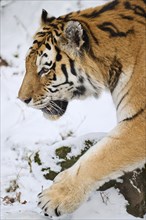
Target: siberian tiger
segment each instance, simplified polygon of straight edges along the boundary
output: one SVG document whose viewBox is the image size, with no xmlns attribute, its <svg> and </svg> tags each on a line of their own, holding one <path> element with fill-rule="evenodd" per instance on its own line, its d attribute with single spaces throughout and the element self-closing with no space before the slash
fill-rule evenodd
<svg viewBox="0 0 146 220">
<path fill-rule="evenodd" d="M 146 10 L 146 0 L 115 0 L 102 6 L 97 7 L 71 13 L 57 18 L 53 17 L 48 17 L 48 13 L 44 10 L 42 12 L 40 29 L 35 35 L 33 44 L 30 48 L 26 60 L 26 73 L 21 87 L 19 93 L 19 98 L 29 106 L 41 110 L 45 115 L 53 118 L 57 118 L 63 115 L 67 108 L 69 101 L 76 98 L 81 99 L 91 96 L 98 97 L 103 89 L 109 89 L 113 99 L 117 113 L 117 126 L 104 138 L 89 150 L 69 169 L 61 173 L 56 177 L 52 186 L 39 194 L 39 201 L 38 205 L 43 209 L 45 215 L 54 215 L 59 216 L 63 214 L 70 213 L 78 208 L 88 196 L 91 191 L 97 188 L 110 179 L 116 178 L 123 174 L 123 172 L 131 170 L 144 163 L 146 152 L 146 123 L 145 119 L 146 113 Z"/>
</svg>

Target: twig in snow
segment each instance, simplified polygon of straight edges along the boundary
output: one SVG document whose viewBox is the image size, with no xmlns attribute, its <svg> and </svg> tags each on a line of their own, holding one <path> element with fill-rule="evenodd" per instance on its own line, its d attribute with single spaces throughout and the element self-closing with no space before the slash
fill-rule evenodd
<svg viewBox="0 0 146 220">
<path fill-rule="evenodd" d="M 100 192 L 101 197 L 104 204 L 105 202 L 106 206 L 109 200 L 109 197 L 103 192 Z"/>
</svg>

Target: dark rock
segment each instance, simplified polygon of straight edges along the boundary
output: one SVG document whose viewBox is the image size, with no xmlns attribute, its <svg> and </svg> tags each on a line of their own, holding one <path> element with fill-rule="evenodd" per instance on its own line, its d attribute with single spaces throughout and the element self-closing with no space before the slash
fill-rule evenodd
<svg viewBox="0 0 146 220">
<path fill-rule="evenodd" d="M 126 207 L 127 212 L 132 215 L 136 217 L 140 217 L 143 218 L 146 213 L 146 166 L 142 169 L 137 169 L 132 172 L 129 172 L 127 173 L 123 176 L 121 178 L 123 181 L 123 183 L 116 183 L 116 187 L 118 188 L 120 192 L 125 198 L 128 202 L 128 204 Z"/>
</svg>

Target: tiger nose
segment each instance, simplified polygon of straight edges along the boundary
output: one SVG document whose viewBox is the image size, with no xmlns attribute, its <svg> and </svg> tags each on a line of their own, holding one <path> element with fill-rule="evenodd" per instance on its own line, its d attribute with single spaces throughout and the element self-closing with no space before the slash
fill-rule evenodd
<svg viewBox="0 0 146 220">
<path fill-rule="evenodd" d="M 29 103 L 31 100 L 31 98 L 27 99 L 26 99 L 23 101 L 27 104 L 29 104 Z"/>
<path fill-rule="evenodd" d="M 29 104 L 32 99 L 33 98 L 23 99 L 19 97 L 20 100 L 27 104 Z"/>
</svg>

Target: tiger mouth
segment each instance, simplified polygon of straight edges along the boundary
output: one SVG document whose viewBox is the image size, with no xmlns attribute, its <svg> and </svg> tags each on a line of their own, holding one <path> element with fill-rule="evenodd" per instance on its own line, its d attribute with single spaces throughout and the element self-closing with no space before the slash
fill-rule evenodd
<svg viewBox="0 0 146 220">
<path fill-rule="evenodd" d="M 48 115 L 53 116 L 62 116 L 66 111 L 68 104 L 68 102 L 67 101 L 63 101 L 57 100 L 55 101 L 50 101 L 49 105 L 41 109 L 42 112 Z"/>
</svg>

